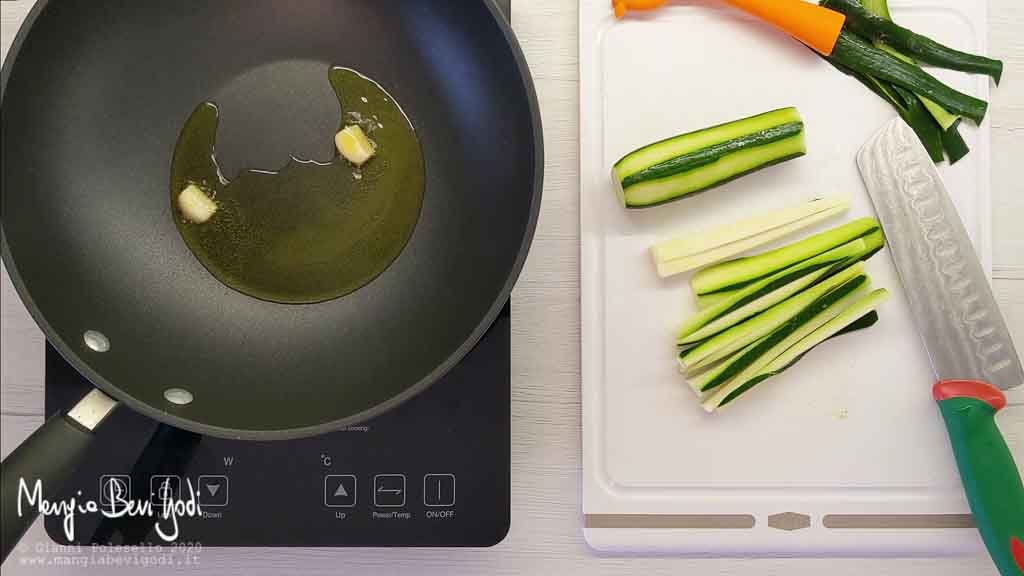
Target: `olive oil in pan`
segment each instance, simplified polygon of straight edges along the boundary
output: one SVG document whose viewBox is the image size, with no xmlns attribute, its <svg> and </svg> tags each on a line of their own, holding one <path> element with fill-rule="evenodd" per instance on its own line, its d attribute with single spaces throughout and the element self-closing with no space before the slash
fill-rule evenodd
<svg viewBox="0 0 1024 576">
<path fill-rule="evenodd" d="M 211 273 L 227 286 L 257 298 L 280 303 L 315 303 L 346 295 L 369 283 L 395 261 L 411 237 L 422 207 L 425 174 L 422 152 L 413 127 L 396 101 L 380 85 L 352 70 L 333 67 L 328 76 L 342 109 L 342 127 L 357 123 L 376 145 L 376 155 L 359 169 L 340 156 L 326 164 L 292 158 L 280 171 L 245 170 L 229 182 L 220 172 L 214 151 L 219 115 L 216 105 L 208 102 L 198 106 L 182 130 L 174 153 L 171 181 L 171 205 L 178 229 L 189 248 Z M 196 185 L 218 205 L 211 219 L 202 224 L 187 221 L 178 210 L 177 196 L 189 185 Z"/>
</svg>

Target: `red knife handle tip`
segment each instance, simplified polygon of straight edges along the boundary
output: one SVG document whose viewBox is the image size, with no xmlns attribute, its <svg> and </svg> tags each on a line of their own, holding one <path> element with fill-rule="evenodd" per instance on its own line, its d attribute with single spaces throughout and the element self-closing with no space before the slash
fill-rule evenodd
<svg viewBox="0 0 1024 576">
<path fill-rule="evenodd" d="M 1007 404 L 1007 400 L 1004 394 L 997 388 L 985 382 L 973 380 L 944 380 L 937 383 L 933 388 L 933 396 L 936 401 L 941 401 L 953 398 L 960 398 L 965 397 L 974 398 L 991 406 L 995 412 L 1002 410 Z"/>
</svg>

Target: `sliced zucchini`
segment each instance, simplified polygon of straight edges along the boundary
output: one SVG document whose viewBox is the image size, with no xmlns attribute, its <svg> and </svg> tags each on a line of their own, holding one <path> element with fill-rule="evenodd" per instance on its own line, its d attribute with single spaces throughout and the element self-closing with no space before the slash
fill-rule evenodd
<svg viewBox="0 0 1024 576">
<path fill-rule="evenodd" d="M 705 392 L 722 385 L 734 378 L 744 382 L 759 373 L 762 368 L 793 345 L 840 313 L 870 287 L 870 282 L 867 276 L 861 274 L 822 296 L 764 339 L 756 346 L 734 355 L 722 362 L 726 366 L 720 369 L 716 368 L 714 376 L 696 378 L 694 384 L 700 386 L 700 392 Z"/>
<path fill-rule="evenodd" d="M 686 380 L 689 385 L 699 397 L 712 387 L 708 384 L 718 377 L 729 368 L 731 359 L 742 356 L 760 345 L 767 337 L 767 336 L 750 344 L 725 360 L 697 374 L 689 374 L 681 360 L 677 358 L 680 368 L 680 372 L 686 376 Z"/>
<path fill-rule="evenodd" d="M 758 298 L 721 315 L 686 337 L 677 341 L 678 346 L 698 343 L 790 297 L 817 282 L 835 270 L 826 265 L 788 282 Z"/>
<path fill-rule="evenodd" d="M 702 232 L 660 243 L 651 248 L 659 276 L 666 277 L 718 262 L 781 238 L 825 220 L 842 214 L 848 210 L 850 205 L 848 197 L 812 201 L 800 206 L 779 211 L 738 222 L 718 229 Z"/>
<path fill-rule="evenodd" d="M 716 292 L 703 295 L 695 295 L 695 299 L 699 310 L 703 310 L 715 305 L 733 296 L 738 290 Z"/>
<path fill-rule="evenodd" d="M 731 297 L 693 315 L 684 323 L 677 335 L 677 345 L 696 343 L 781 301 L 819 280 L 831 272 L 830 268 L 841 263 L 843 267 L 856 260 L 869 249 L 864 239 L 856 239 L 834 249 L 785 269 L 771 276 L 752 283 L 733 293 Z"/>
<path fill-rule="evenodd" d="M 691 280 L 691 285 L 695 293 L 699 295 L 738 288 L 797 263 L 823 253 L 836 247 L 880 229 L 878 221 L 870 216 L 852 221 L 846 224 L 810 237 L 798 242 L 758 255 L 736 259 L 707 268 L 695 274 Z"/>
<path fill-rule="evenodd" d="M 866 316 L 875 310 L 889 297 L 887 289 L 880 288 L 860 298 L 830 320 L 805 336 L 763 367 L 755 376 L 746 380 L 734 379 L 722 387 L 701 404 L 710 413 L 728 404 L 761 382 L 787 369 L 813 348 L 856 324 L 863 322 Z M 870 318 L 871 324 L 877 318 Z"/>
<path fill-rule="evenodd" d="M 628 208 L 647 207 L 667 202 L 698 191 L 713 187 L 768 166 L 806 154 L 803 123 L 795 108 L 785 108 L 670 138 L 643 147 L 623 157 L 613 167 L 612 176 L 623 204 Z"/>
<path fill-rule="evenodd" d="M 950 165 L 954 164 L 968 154 L 970 150 L 959 131 L 958 122 L 942 133 L 942 143 Z"/>
<path fill-rule="evenodd" d="M 823 0 L 820 5 L 844 13 L 847 17 L 843 29 L 874 41 L 882 42 L 919 61 L 939 67 L 966 72 L 989 75 L 998 86 L 1004 66 L 1001 61 L 952 49 L 925 36 L 920 35 L 866 9 L 859 0 Z"/>
<path fill-rule="evenodd" d="M 840 64 L 846 68 L 902 87 L 920 96 L 924 96 L 952 113 L 966 117 L 980 124 L 984 118 L 988 105 L 985 101 L 952 89 L 930 74 L 915 65 L 909 64 L 884 51 L 879 49 L 860 36 L 844 30 L 837 41 L 829 60 Z"/>
<path fill-rule="evenodd" d="M 757 340 L 769 334 L 798 314 L 818 298 L 864 272 L 864 262 L 856 262 L 826 279 L 738 324 L 734 325 L 697 345 L 680 353 L 679 358 L 682 366 L 687 370 L 699 370 L 730 355 Z"/>
<path fill-rule="evenodd" d="M 854 332 L 870 328 L 878 322 L 879 317 L 876 311 L 872 311 L 861 317 L 829 338 L 829 340 Z M 701 376 L 709 375 L 715 372 L 721 372 L 728 369 L 728 362 L 721 362 L 710 370 L 700 375 Z M 806 352 L 797 357 L 784 367 L 773 372 L 771 375 L 776 375 L 790 368 L 806 355 Z M 692 379 L 687 381 L 693 389 L 694 388 L 700 398 L 702 395 L 704 400 L 709 399 L 714 390 L 705 394 L 701 394 L 696 388 L 701 382 L 694 382 Z M 766 375 L 759 378 L 757 377 L 748 382 L 752 386 L 770 376 Z M 736 353 L 742 354 L 756 346 L 765 339 L 763 339 Z"/>
</svg>

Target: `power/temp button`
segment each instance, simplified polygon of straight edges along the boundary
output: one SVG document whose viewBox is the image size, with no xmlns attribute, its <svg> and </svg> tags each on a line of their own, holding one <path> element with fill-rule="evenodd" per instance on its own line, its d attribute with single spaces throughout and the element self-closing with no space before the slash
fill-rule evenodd
<svg viewBox="0 0 1024 576">
<path fill-rule="evenodd" d="M 424 477 L 424 505 L 430 507 L 450 507 L 455 505 L 455 476 L 452 474 L 429 474 Z"/>
</svg>

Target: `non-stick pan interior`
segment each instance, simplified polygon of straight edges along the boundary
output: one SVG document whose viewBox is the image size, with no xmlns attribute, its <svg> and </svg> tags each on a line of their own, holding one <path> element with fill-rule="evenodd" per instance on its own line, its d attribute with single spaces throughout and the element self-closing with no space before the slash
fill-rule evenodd
<svg viewBox="0 0 1024 576">
<path fill-rule="evenodd" d="M 523 64 L 492 7 L 483 2 L 312 0 L 223 0 L 216 2 L 161 2 L 67 0 L 47 3 L 8 57 L 2 105 L 2 211 L 6 266 L 36 317 L 60 350 L 95 383 L 147 414 L 199 432 L 254 438 L 292 437 L 325 431 L 378 412 L 419 391 L 467 352 L 503 304 L 522 262 L 539 204 L 540 135 L 534 95 Z M 229 176 L 242 168 L 278 169 L 292 156 L 329 159 L 340 112 L 326 79 L 330 65 L 349 66 L 377 80 L 400 101 L 416 129 L 424 152 L 427 180 L 423 210 L 412 240 L 395 263 L 371 284 L 346 297 L 321 304 L 301 306 L 266 303 L 235 292 L 214 279 L 184 245 L 174 225 L 167 198 L 171 156 L 180 127 L 198 102 L 214 100 L 223 113 L 217 152 Z M 89 330 L 104 334 L 111 346 L 105 353 L 89 349 L 83 336 Z M 165 401 L 166 389 L 188 389 L 195 401 L 182 407 Z"/>
</svg>

